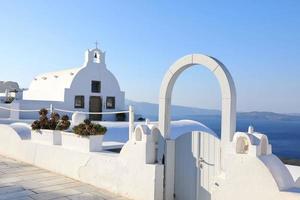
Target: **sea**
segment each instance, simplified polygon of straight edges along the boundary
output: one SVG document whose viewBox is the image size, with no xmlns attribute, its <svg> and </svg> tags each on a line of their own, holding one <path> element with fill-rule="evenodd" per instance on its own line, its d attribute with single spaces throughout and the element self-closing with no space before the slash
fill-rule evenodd
<svg viewBox="0 0 300 200">
<path fill-rule="evenodd" d="M 238 117 L 237 122 L 237 131 L 247 132 L 249 125 L 253 126 L 256 132 L 260 132 L 268 136 L 269 141 L 272 146 L 273 153 L 279 157 L 289 159 L 300 159 L 300 120 L 289 120 L 267 119 L 257 119 L 253 118 L 245 119 L 244 118 L 240 119 Z M 173 118 L 177 120 L 180 119 L 191 119 L 202 123 L 214 131 L 220 137 L 221 122 L 220 117 L 212 116 L 191 116 L 187 117 L 183 116 L 179 117 Z"/>
</svg>

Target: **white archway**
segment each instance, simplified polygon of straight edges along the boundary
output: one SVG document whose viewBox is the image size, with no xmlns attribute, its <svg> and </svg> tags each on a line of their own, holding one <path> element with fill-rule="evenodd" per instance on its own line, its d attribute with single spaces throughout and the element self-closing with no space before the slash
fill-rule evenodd
<svg viewBox="0 0 300 200">
<path fill-rule="evenodd" d="M 236 129 L 236 92 L 234 83 L 230 74 L 224 65 L 216 59 L 202 54 L 192 54 L 184 57 L 175 62 L 170 68 L 165 75 L 160 89 L 159 110 L 159 128 L 161 133 L 164 138 L 163 144 L 160 143 L 158 158 L 161 161 L 164 155 L 165 164 L 165 170 L 164 174 L 165 178 L 164 195 L 164 200 L 169 200 L 173 199 L 174 189 L 175 165 L 175 141 L 170 140 L 170 134 L 169 126 L 170 128 L 171 104 L 171 100 L 173 88 L 176 81 L 180 74 L 186 69 L 195 65 L 201 65 L 207 68 L 214 73 L 215 76 L 218 80 L 221 88 L 222 98 L 222 109 L 221 132 L 221 147 L 223 148 L 221 158 L 221 166 L 224 161 L 224 154 L 226 147 L 232 140 L 233 135 Z"/>
<path fill-rule="evenodd" d="M 214 58 L 205 55 L 199 54 L 192 54 L 183 57 L 175 62 L 170 68 L 165 75 L 160 89 L 159 110 L 159 128 L 165 140 L 170 138 L 169 126 L 170 128 L 170 114 L 172 91 L 175 83 L 180 74 L 186 69 L 195 65 L 201 65 L 207 68 L 212 72 L 218 80 L 221 88 L 222 98 L 222 110 L 221 133 L 221 142 L 223 145 L 227 144 L 232 141 L 233 135 L 236 129 L 236 92 L 234 83 L 232 78 L 230 74 L 226 68 L 221 62 Z"/>
</svg>

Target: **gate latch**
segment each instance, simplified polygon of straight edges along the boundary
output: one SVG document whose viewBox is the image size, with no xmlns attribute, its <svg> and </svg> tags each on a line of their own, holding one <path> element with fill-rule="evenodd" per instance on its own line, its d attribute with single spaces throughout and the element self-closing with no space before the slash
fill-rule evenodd
<svg viewBox="0 0 300 200">
<path fill-rule="evenodd" d="M 205 163 L 205 161 L 201 156 L 198 160 L 198 164 L 201 169 L 203 168 L 203 163 Z"/>
</svg>

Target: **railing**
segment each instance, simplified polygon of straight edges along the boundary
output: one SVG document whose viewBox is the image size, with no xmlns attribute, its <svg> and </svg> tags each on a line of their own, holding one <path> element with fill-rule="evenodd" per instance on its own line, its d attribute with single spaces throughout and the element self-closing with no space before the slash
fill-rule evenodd
<svg viewBox="0 0 300 200">
<path fill-rule="evenodd" d="M 72 110 L 68 110 L 64 109 L 56 108 L 51 104 L 50 103 L 50 108 L 44 108 L 50 111 L 50 113 L 56 111 L 68 113 L 77 113 L 89 115 L 89 114 L 102 115 L 117 114 L 124 113 L 128 113 L 129 132 L 129 139 L 131 139 L 134 129 L 134 111 L 133 106 L 129 106 L 129 110 L 122 111 L 104 112 L 88 112 Z M 11 108 L 0 106 L 0 109 L 16 112 L 38 112 L 41 110 L 37 110 L 31 109 L 33 110 L 27 110 Z"/>
<path fill-rule="evenodd" d="M 17 109 L 9 108 L 1 106 L 0 105 L 0 109 L 12 111 L 19 112 L 37 112 L 40 110 L 25 110 Z M 49 110 L 51 109 L 47 108 L 45 109 Z"/>
<path fill-rule="evenodd" d="M 64 109 L 54 108 L 52 104 L 50 106 L 50 112 L 56 111 L 68 113 L 79 113 L 89 115 L 89 114 L 100 115 L 118 114 L 123 113 L 128 113 L 129 131 L 129 139 L 131 139 L 134 129 L 134 111 L 133 106 L 130 105 L 129 108 L 130 109 L 125 111 L 121 111 L 103 112 L 92 112 L 78 111 L 68 110 Z"/>
</svg>

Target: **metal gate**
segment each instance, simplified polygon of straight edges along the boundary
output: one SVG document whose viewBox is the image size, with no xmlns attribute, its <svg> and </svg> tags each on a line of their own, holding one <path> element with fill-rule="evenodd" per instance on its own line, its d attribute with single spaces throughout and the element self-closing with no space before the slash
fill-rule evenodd
<svg viewBox="0 0 300 200">
<path fill-rule="evenodd" d="M 215 175 L 219 172 L 220 166 L 220 140 L 215 136 L 209 133 L 203 132 L 193 132 L 182 135 L 175 140 L 175 174 L 174 197 L 175 200 L 211 200 L 211 188 Z"/>
</svg>

